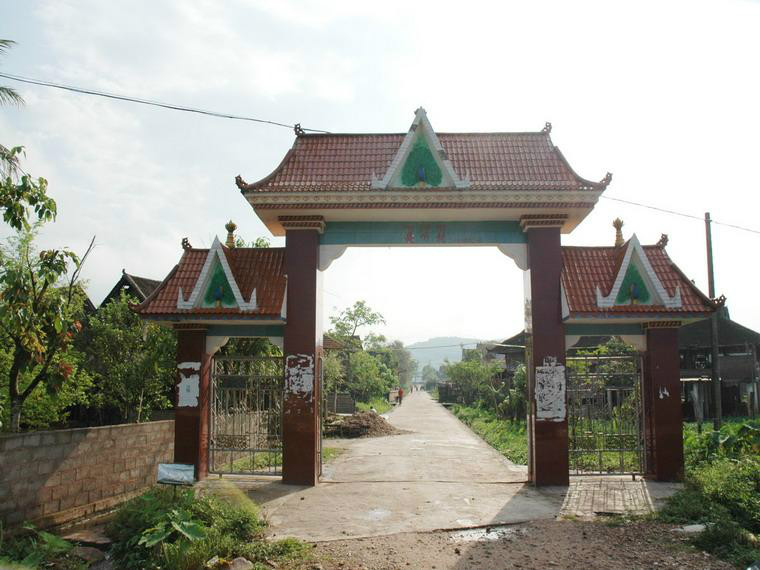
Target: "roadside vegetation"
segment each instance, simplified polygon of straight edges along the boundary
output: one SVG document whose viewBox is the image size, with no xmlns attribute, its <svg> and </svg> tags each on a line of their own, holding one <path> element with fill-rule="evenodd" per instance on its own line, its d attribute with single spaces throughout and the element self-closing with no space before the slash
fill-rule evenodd
<svg viewBox="0 0 760 570">
<path fill-rule="evenodd" d="M 528 461 L 528 441 L 526 429 L 526 424 L 525 420 L 511 421 L 505 420 L 493 411 L 480 407 L 454 405 L 451 410 L 461 421 L 467 425 L 486 442 L 493 447 L 513 463 L 525 465 Z"/>
<path fill-rule="evenodd" d="M 367 333 L 363 340 L 357 335 L 362 329 L 385 323 L 383 316 L 373 310 L 361 299 L 331 318 L 331 330 L 326 334 L 343 347 L 339 350 L 328 351 L 324 359 L 324 390 L 326 394 L 336 392 L 349 394 L 356 402 L 358 411 L 367 411 L 374 407 L 380 414 L 392 409 L 388 399 L 389 391 L 402 386 L 408 393 L 411 389 L 411 383 L 417 368 L 417 363 L 401 341 L 390 341 L 381 335 Z"/>
<path fill-rule="evenodd" d="M 121 506 L 107 530 L 114 543 L 111 552 L 117 567 L 127 570 L 157 570 L 161 569 L 190 570 L 207 567 L 207 562 L 215 557 L 219 558 L 219 565 L 240 556 L 249 559 L 257 568 L 286 567 L 293 566 L 307 556 L 307 545 L 292 539 L 269 541 L 263 536 L 265 525 L 256 506 L 242 493 L 223 498 L 208 494 L 196 497 L 192 490 L 175 491 L 171 489 L 155 488 Z"/>
<path fill-rule="evenodd" d="M 374 408 L 378 414 L 382 414 L 387 412 L 391 410 L 393 406 L 390 403 L 387 397 L 376 397 L 367 402 L 357 402 L 356 407 L 358 411 L 369 411 Z"/>
<path fill-rule="evenodd" d="M 720 432 L 708 431 L 698 434 L 695 423 L 684 425 L 685 487 L 670 499 L 664 509 L 658 513 L 658 518 L 666 522 L 680 524 L 705 524 L 707 528 L 694 539 L 695 546 L 738 565 L 745 567 L 760 557 L 760 420 L 728 419 L 722 426 Z"/>
</svg>

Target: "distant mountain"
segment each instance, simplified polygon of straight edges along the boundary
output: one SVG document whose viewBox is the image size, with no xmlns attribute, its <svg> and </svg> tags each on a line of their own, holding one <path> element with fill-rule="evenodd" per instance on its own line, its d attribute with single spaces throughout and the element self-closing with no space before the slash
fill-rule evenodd
<svg viewBox="0 0 760 570">
<path fill-rule="evenodd" d="M 410 351 L 417 362 L 419 363 L 418 372 L 420 372 L 425 365 L 429 364 L 437 370 L 446 359 L 450 362 L 460 362 L 462 355 L 462 345 L 466 348 L 474 348 L 475 344 L 482 341 L 479 339 L 456 337 L 436 337 L 428 340 L 407 345 L 406 348 Z"/>
</svg>

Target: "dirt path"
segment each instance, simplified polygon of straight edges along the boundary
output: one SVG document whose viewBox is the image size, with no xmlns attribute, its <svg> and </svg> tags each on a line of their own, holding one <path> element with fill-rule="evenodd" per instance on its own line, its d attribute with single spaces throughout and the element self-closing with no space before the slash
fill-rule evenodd
<svg viewBox="0 0 760 570">
<path fill-rule="evenodd" d="M 614 527 L 603 522 L 573 521 L 537 521 L 531 523 L 492 528 L 490 534 L 485 531 L 414 533 L 360 539 L 325 542 L 315 545 L 314 553 L 324 570 L 399 570 L 404 569 L 463 570 L 540 569 L 595 570 L 674 569 L 695 570 L 699 569 L 730 570 L 732 566 L 688 546 L 684 538 L 667 527 L 650 523 L 632 523 Z"/>
</svg>

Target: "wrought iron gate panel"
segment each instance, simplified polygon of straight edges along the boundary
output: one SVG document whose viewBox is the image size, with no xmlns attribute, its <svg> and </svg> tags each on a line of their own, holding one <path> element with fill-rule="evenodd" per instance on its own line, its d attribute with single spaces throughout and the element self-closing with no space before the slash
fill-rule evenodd
<svg viewBox="0 0 760 570">
<path fill-rule="evenodd" d="M 282 433 L 284 390 L 284 372 L 282 357 L 253 358 L 249 357 L 216 357 L 212 364 L 209 449 L 209 472 L 217 473 L 280 475 L 282 462 Z"/>
<path fill-rule="evenodd" d="M 570 470 L 572 474 L 608 474 L 612 473 L 641 474 L 645 469 L 645 446 L 642 395 L 642 374 L 641 357 L 637 355 L 606 355 L 602 356 L 575 356 L 566 358 L 567 382 L 569 452 Z"/>
</svg>

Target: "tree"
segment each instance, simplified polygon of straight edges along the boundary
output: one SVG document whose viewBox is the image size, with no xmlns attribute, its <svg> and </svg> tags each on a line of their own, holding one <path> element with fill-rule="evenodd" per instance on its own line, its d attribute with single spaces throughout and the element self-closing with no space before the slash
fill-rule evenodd
<svg viewBox="0 0 760 570">
<path fill-rule="evenodd" d="M 240 237 L 235 237 L 235 248 L 244 248 L 248 247 L 255 248 L 269 248 L 271 245 L 270 240 L 266 237 L 258 237 L 254 240 L 250 242 L 250 244 Z"/>
<path fill-rule="evenodd" d="M 356 301 L 353 306 L 340 312 L 338 316 L 334 316 L 330 318 L 333 328 L 334 334 L 340 336 L 349 341 L 351 341 L 361 327 L 385 324 L 385 320 L 381 314 L 372 310 L 364 300 Z"/>
<path fill-rule="evenodd" d="M 324 392 L 329 393 L 337 392 L 341 390 L 345 389 L 345 375 L 343 363 L 338 353 L 333 351 L 327 352 L 323 360 Z"/>
<path fill-rule="evenodd" d="M 0 328 L 9 340 L 12 356 L 8 376 L 8 397 L 12 431 L 20 431 L 23 404 L 41 384 L 51 393 L 56 393 L 72 375 L 75 366 L 66 358 L 74 337 L 81 329 L 84 294 L 78 282 L 82 266 L 93 246 L 92 242 L 82 258 L 64 248 L 35 252 L 34 241 L 37 225 L 31 229 L 23 231 L 8 240 L 0 250 Z"/>
<path fill-rule="evenodd" d="M 423 368 L 421 374 L 425 389 L 429 391 L 433 390 L 439 382 L 439 376 L 438 371 L 429 364 L 426 364 Z"/>
<path fill-rule="evenodd" d="M 348 390 L 354 398 L 360 401 L 369 402 L 372 398 L 386 395 L 390 389 L 398 384 L 398 379 L 388 367 L 368 353 L 363 351 L 357 351 L 349 355 L 350 379 L 347 385 Z"/>
<path fill-rule="evenodd" d="M 82 337 L 82 344 L 87 355 L 87 365 L 93 374 L 97 390 L 94 396 L 94 401 L 101 411 L 110 408 L 116 410 L 122 423 L 134 420 L 138 422 L 148 419 L 151 410 L 170 407 L 176 372 L 176 336 L 173 331 L 155 324 L 145 322 L 128 306 L 138 301 L 122 291 L 119 298 L 105 305 L 90 319 L 88 327 Z"/>
<path fill-rule="evenodd" d="M 471 360 L 447 364 L 441 367 L 446 378 L 455 384 L 464 404 L 470 405 L 491 397 L 492 388 L 491 381 L 498 372 L 498 365 L 485 363 L 479 361 Z"/>
<path fill-rule="evenodd" d="M 0 105 L 13 104 L 20 105 L 24 103 L 23 98 L 12 88 L 5 86 L 0 86 Z M 15 43 L 13 40 L 4 39 L 0 39 L 0 57 L 4 55 Z"/>
<path fill-rule="evenodd" d="M 27 219 L 29 207 L 33 209 L 38 221 L 49 221 L 54 219 L 56 214 L 56 202 L 47 196 L 47 181 L 43 178 L 35 179 L 22 170 L 18 157 L 23 155 L 23 147 L 17 146 L 8 148 L 0 143 L 0 208 L 3 214 L 3 220 L 16 230 L 31 229 Z M 0 105 L 11 104 L 21 105 L 24 101 L 14 89 L 4 86 L 0 86 Z M 0 57 L 15 43 L 11 40 L 0 39 Z"/>
</svg>

